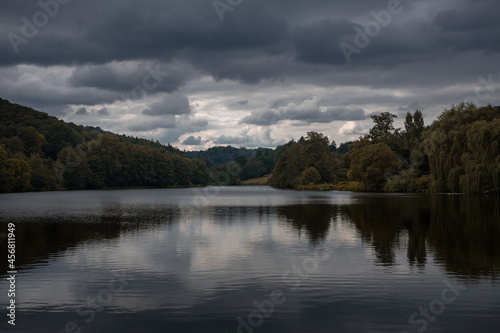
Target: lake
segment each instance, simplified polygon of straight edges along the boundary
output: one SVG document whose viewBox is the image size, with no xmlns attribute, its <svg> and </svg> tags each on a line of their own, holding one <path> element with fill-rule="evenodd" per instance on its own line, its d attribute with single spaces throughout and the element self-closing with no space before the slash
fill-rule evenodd
<svg viewBox="0 0 500 333">
<path fill-rule="evenodd" d="M 498 197 L 476 197 L 453 195 L 415 195 L 285 191 L 263 187 L 226 187 L 0 194 L 1 302 L 4 314 L 0 326 L 2 332 L 319 332 L 500 332 L 500 202 Z M 15 224 L 16 248 L 16 327 L 7 323 L 8 290 L 7 223 Z"/>
</svg>

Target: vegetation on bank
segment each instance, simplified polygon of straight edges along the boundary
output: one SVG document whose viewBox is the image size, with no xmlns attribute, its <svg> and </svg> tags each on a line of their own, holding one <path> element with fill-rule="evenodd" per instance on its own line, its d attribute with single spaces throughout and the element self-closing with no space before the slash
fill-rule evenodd
<svg viewBox="0 0 500 333">
<path fill-rule="evenodd" d="M 320 133 L 309 132 L 306 138 L 289 142 L 277 162 L 269 183 L 273 187 L 310 190 L 327 189 L 365 191 L 410 192 L 493 193 L 498 193 L 500 185 L 500 107 L 487 106 L 483 107 L 462 103 L 444 111 L 431 126 L 425 127 L 422 112 L 408 113 L 405 118 L 404 129 L 394 128 L 393 123 L 397 116 L 387 112 L 371 116 L 374 123 L 368 134 L 351 143 L 347 152 L 341 154 L 335 147 L 335 141 L 330 144 L 327 137 Z"/>
<path fill-rule="evenodd" d="M 371 117 L 374 123 L 368 134 L 353 142 L 343 143 L 339 146 L 323 134 L 312 131 L 298 140 L 293 140 L 274 149 L 264 148 L 253 149 L 229 147 L 214 147 L 204 151 L 187 152 L 158 142 L 111 133 L 98 128 L 67 123 L 44 113 L 0 99 L 0 192 L 42 191 L 47 190 L 158 187 L 179 187 L 213 185 L 262 185 L 266 183 L 274 187 L 304 190 L 331 190 L 408 192 L 498 193 L 500 188 L 500 107 L 478 107 L 471 104 L 461 104 L 444 111 L 432 125 L 425 127 L 421 111 L 406 115 L 403 129 L 393 127 L 395 115 L 385 112 Z"/>
<path fill-rule="evenodd" d="M 260 177 L 249 179 L 241 182 L 241 185 L 252 186 L 263 186 L 268 184 L 269 179 L 271 175 L 270 174 Z"/>
</svg>

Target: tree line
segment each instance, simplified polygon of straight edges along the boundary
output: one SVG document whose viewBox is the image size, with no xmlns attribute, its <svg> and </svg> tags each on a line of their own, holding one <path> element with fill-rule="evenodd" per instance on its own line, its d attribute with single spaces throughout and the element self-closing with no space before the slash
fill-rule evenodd
<svg viewBox="0 0 500 333">
<path fill-rule="evenodd" d="M 0 192 L 14 192 L 71 189 L 90 189 L 132 187 L 176 187 L 212 185 L 238 185 L 246 180 L 271 174 L 269 184 L 278 188 L 304 189 L 333 188 L 340 190 L 406 192 L 498 193 L 500 188 L 500 107 L 488 106 L 479 107 L 472 104 L 453 105 L 442 113 L 430 126 L 425 126 L 422 113 L 418 110 L 405 116 L 404 128 L 394 128 L 395 115 L 388 112 L 370 116 L 374 123 L 368 134 L 353 142 L 342 143 L 339 147 L 325 135 L 312 131 L 298 140 L 293 140 L 274 149 L 264 148 L 253 149 L 229 147 L 214 147 L 204 151 L 188 152 L 150 140 L 111 133 L 98 128 L 67 123 L 44 113 L 0 99 Z"/>
<path fill-rule="evenodd" d="M 306 138 L 290 142 L 284 147 L 277 148 L 284 150 L 277 161 L 269 184 L 278 188 L 300 188 L 312 184 L 321 184 L 343 190 L 408 192 L 471 193 L 498 193 L 500 189 L 500 107 L 488 106 L 479 107 L 472 104 L 461 103 L 446 110 L 429 126 L 425 126 L 422 113 L 417 109 L 413 114 L 407 113 L 403 128 L 394 128 L 394 120 L 397 116 L 388 112 L 370 116 L 374 123 L 368 134 L 353 142 L 348 143 L 348 149 L 336 149 L 335 142 L 329 143 L 327 137 L 320 133 L 309 132 Z"/>
<path fill-rule="evenodd" d="M 0 192 L 40 191 L 70 189 L 92 189 L 130 187 L 182 187 L 204 185 L 210 182 L 210 174 L 206 164 L 199 160 L 186 157 L 184 153 L 169 145 L 163 145 L 158 142 L 105 132 L 99 128 L 79 126 L 71 123 L 66 123 L 44 113 L 0 99 Z"/>
</svg>

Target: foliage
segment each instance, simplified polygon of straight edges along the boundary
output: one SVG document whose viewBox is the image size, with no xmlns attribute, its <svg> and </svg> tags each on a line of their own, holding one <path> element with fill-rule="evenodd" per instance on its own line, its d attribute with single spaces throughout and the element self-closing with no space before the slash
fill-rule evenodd
<svg viewBox="0 0 500 333">
<path fill-rule="evenodd" d="M 315 132 L 308 132 L 307 136 L 296 142 L 289 143 L 277 162 L 269 182 L 272 186 L 280 188 L 294 188 L 303 183 L 303 172 L 307 169 L 313 168 L 319 175 L 319 179 L 314 179 L 316 184 L 331 183 L 337 181 L 339 168 L 338 155 L 334 152 L 330 152 L 329 139 L 322 134 Z"/>
<path fill-rule="evenodd" d="M 389 112 L 383 112 L 379 115 L 372 115 L 371 117 L 375 124 L 369 131 L 369 138 L 374 142 L 386 142 L 390 139 L 388 138 L 396 132 L 393 125 L 394 120 L 397 116 Z"/>
<path fill-rule="evenodd" d="M 386 179 L 398 171 L 399 163 L 398 157 L 385 143 L 378 143 L 374 144 L 368 144 L 354 150 L 351 159 L 351 168 L 350 179 L 361 181 L 365 184 L 365 189 L 371 191 L 375 191 L 380 189 L 384 186 Z"/>
<path fill-rule="evenodd" d="M 302 172 L 300 179 L 300 184 L 303 185 L 311 185 L 318 184 L 321 180 L 322 179 L 320 173 L 313 167 L 309 167 Z"/>
<path fill-rule="evenodd" d="M 0 146 L 0 177 L 1 181 L 0 186 L 0 192 L 6 192 L 25 191 L 29 189 L 30 181 L 30 177 L 31 167 L 25 161 L 13 158 L 7 158 L 7 152 Z"/>
<path fill-rule="evenodd" d="M 500 111 L 498 107 L 489 106 L 477 108 L 474 104 L 462 104 L 447 109 L 432 125 L 425 137 L 424 145 L 426 153 L 429 157 L 431 180 L 431 190 L 435 192 L 445 192 L 478 193 L 499 188 L 500 170 Z"/>
<path fill-rule="evenodd" d="M 400 174 L 390 177 L 387 181 L 384 187 L 384 192 L 393 192 L 412 193 L 423 192 L 427 191 L 429 184 L 430 180 L 430 176 L 428 175 L 421 176 L 415 169 L 405 169 L 407 170 L 402 170 Z"/>
<path fill-rule="evenodd" d="M 358 192 L 363 191 L 365 190 L 365 186 L 362 182 L 354 181 L 343 181 L 338 183 L 335 187 L 336 190 L 341 191 L 353 191 Z"/>
<path fill-rule="evenodd" d="M 205 185 L 210 182 L 210 174 L 205 164 L 199 160 L 187 158 L 177 149 L 169 145 L 165 146 L 157 142 L 110 133 L 94 127 L 86 127 L 64 122 L 41 112 L 0 99 L 0 184 L 0 192 L 40 191 L 66 189 L 90 189 L 122 187 L 159 187 Z"/>
<path fill-rule="evenodd" d="M 221 166 L 228 163 L 231 163 L 237 159 L 238 159 L 238 163 L 242 166 L 249 160 L 254 158 L 258 150 L 248 149 L 243 147 L 237 148 L 229 146 L 225 147 L 220 146 L 210 148 L 204 151 L 199 151 L 187 152 L 186 154 L 191 157 L 200 159 L 205 162 L 210 166 Z M 266 150 L 263 148 L 259 148 L 259 150 Z"/>
</svg>

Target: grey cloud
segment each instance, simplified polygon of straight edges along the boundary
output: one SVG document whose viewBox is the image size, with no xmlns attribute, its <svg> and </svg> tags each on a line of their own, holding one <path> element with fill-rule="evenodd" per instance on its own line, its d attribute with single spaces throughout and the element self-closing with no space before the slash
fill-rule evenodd
<svg viewBox="0 0 500 333">
<path fill-rule="evenodd" d="M 95 111 L 98 115 L 109 115 L 107 108 L 104 107 Z"/>
<path fill-rule="evenodd" d="M 218 137 L 213 139 L 212 138 L 212 142 L 217 145 L 239 145 L 247 143 L 249 141 L 247 137 L 241 136 L 230 136 L 222 135 Z"/>
<path fill-rule="evenodd" d="M 84 107 L 82 107 L 78 109 L 75 113 L 75 115 L 83 115 L 88 114 L 87 109 Z"/>
<path fill-rule="evenodd" d="M 238 101 L 237 104 L 243 106 L 248 105 L 249 101 L 247 100 L 241 100 L 243 101 Z"/>
<path fill-rule="evenodd" d="M 202 118 L 191 118 L 190 123 L 190 125 L 194 128 L 198 129 L 202 129 L 206 128 L 209 124 L 207 120 Z"/>
<path fill-rule="evenodd" d="M 174 92 L 186 85 L 189 81 L 198 77 L 196 70 L 190 65 L 184 62 L 174 61 L 167 63 L 158 63 L 134 61 L 135 62 L 114 62 L 96 65 L 86 65 L 75 69 L 68 81 L 73 87 L 94 87 L 119 92 L 126 98 L 136 98 L 141 96 L 158 92 Z"/>
<path fill-rule="evenodd" d="M 399 118 L 403 118 L 407 116 L 406 115 L 409 111 L 412 115 L 416 110 L 420 110 L 421 111 L 425 109 L 419 104 L 421 103 L 415 102 L 412 103 L 406 106 L 402 106 L 397 109 L 397 115 Z"/>
<path fill-rule="evenodd" d="M 281 114 L 275 110 L 262 110 L 256 111 L 251 113 L 250 115 L 245 117 L 241 119 L 240 123 L 257 125 L 263 126 L 276 124 L 278 122 L 283 119 Z"/>
<path fill-rule="evenodd" d="M 143 110 L 143 114 L 149 116 L 174 115 L 180 115 L 187 114 L 191 113 L 191 107 L 188 98 L 184 94 L 180 93 L 174 93 L 172 94 L 167 94 L 162 97 L 161 100 L 150 105 L 148 109 Z"/>
<path fill-rule="evenodd" d="M 155 131 L 155 137 L 163 143 L 179 143 L 179 137 L 187 134 L 196 133 L 206 128 L 207 126 L 207 121 L 201 118 L 197 118 L 192 115 L 162 115 L 164 116 L 152 117 L 139 117 L 133 120 L 128 121 L 127 126 L 127 130 L 134 132 L 134 135 L 141 134 L 147 137 L 150 135 L 151 131 Z"/>
<path fill-rule="evenodd" d="M 211 141 L 214 145 L 231 145 L 235 146 L 258 147 L 272 147 L 285 142 L 282 140 L 275 140 L 271 135 L 271 129 L 267 128 L 251 129 L 247 127 L 242 129 L 238 135 L 222 135 L 209 138 L 206 140 L 207 142 Z"/>
<path fill-rule="evenodd" d="M 357 108 L 334 107 L 323 110 L 320 99 L 314 96 L 313 98 L 304 100 L 298 103 L 289 102 L 287 105 L 283 105 L 270 109 L 256 111 L 245 117 L 240 121 L 241 123 L 259 125 L 263 126 L 275 124 L 284 120 L 300 121 L 304 124 L 317 123 L 328 123 L 339 120 L 361 120 L 366 118 L 364 110 Z"/>
<path fill-rule="evenodd" d="M 177 124 L 176 119 L 174 115 L 168 115 L 162 117 L 158 119 L 143 119 L 131 121 L 129 124 L 128 129 L 134 132 L 144 132 L 159 129 L 169 129 L 176 128 Z"/>
<path fill-rule="evenodd" d="M 325 117 L 324 118 L 325 122 L 332 121 L 332 119 L 336 121 L 339 120 L 361 120 L 366 119 L 366 114 L 364 110 L 359 108 L 328 108 L 324 113 Z"/>
<path fill-rule="evenodd" d="M 199 137 L 190 136 L 181 143 L 184 145 L 190 145 L 194 146 L 199 145 L 202 143 L 202 139 L 203 138 Z"/>
</svg>

